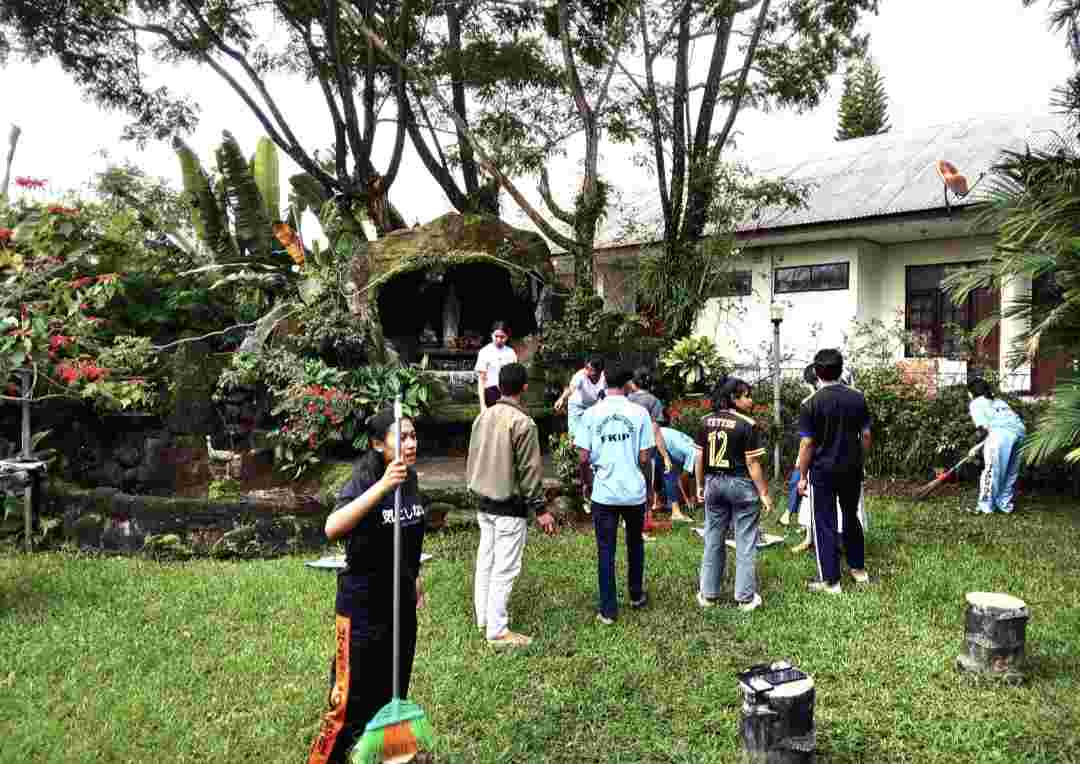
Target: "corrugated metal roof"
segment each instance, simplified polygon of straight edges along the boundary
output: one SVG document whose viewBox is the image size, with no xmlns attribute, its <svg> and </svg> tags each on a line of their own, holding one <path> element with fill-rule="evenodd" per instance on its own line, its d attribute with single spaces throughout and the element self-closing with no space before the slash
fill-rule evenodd
<svg viewBox="0 0 1080 764">
<path fill-rule="evenodd" d="M 940 159 L 949 160 L 972 184 L 998 160 L 1001 150 L 1045 147 L 1071 132 L 1067 120 L 1059 115 L 1010 115 L 974 117 L 952 123 L 824 144 L 817 147 L 803 147 L 781 154 L 752 156 L 743 160 L 758 177 L 787 178 L 811 184 L 812 189 L 803 208 L 797 210 L 767 209 L 737 228 L 741 232 L 767 232 L 794 226 L 855 221 L 896 214 L 944 209 L 943 184 L 934 164 Z M 629 194 L 621 219 L 633 219 L 641 228 L 663 229 L 659 205 L 654 188 Z M 607 219 L 598 233 L 596 250 L 607 250 L 650 243 L 622 230 L 618 220 Z M 970 205 L 978 199 L 981 186 L 961 201 L 950 195 L 950 206 Z M 551 245 L 553 254 L 561 253 L 561 248 Z M 531 222 L 514 223 L 531 229 Z"/>
<path fill-rule="evenodd" d="M 943 185 L 934 163 L 941 158 L 950 161 L 972 184 L 994 164 L 1003 149 L 1035 148 L 1052 143 L 1057 135 L 1068 135 L 1067 120 L 1057 115 L 1027 116 L 1012 115 L 969 119 L 959 122 L 832 143 L 793 160 L 780 157 L 756 157 L 747 162 L 757 175 L 809 182 L 814 186 L 803 209 L 765 211 L 757 220 L 739 227 L 740 231 L 766 230 L 806 224 L 845 221 L 944 208 Z M 978 190 L 963 200 L 949 199 L 957 205 L 972 203 L 978 197 Z"/>
</svg>

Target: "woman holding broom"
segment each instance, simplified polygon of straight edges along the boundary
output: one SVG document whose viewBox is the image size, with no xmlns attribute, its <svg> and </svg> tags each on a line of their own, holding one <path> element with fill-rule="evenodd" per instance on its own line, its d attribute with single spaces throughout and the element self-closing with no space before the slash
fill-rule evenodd
<svg viewBox="0 0 1080 764">
<path fill-rule="evenodd" d="M 370 448 L 355 462 L 352 477 L 339 494 L 336 508 L 327 518 L 325 529 L 328 540 L 344 539 L 346 550 L 346 568 L 339 574 L 336 601 L 336 656 L 331 670 L 329 707 L 309 755 L 309 764 L 342 763 L 369 721 L 392 699 L 393 661 L 394 518 L 395 492 L 400 487 L 401 558 L 400 583 L 400 697 L 406 697 L 414 658 L 417 630 L 416 609 L 424 603 L 419 571 L 426 516 L 420 503 L 415 469 L 418 441 L 412 421 L 403 417 L 396 427 L 394 410 L 388 407 L 367 420 Z M 395 449 L 400 445 L 400 457 L 395 459 Z"/>
<path fill-rule="evenodd" d="M 995 397 L 993 390 L 983 378 L 969 380 L 967 386 L 970 400 L 969 412 L 976 427 L 985 434 L 984 440 L 972 448 L 969 454 L 982 450 L 985 464 L 981 479 L 977 506 L 968 510 L 972 514 L 1013 513 L 1015 487 L 1020 467 L 1020 446 L 1026 435 L 1026 430 L 1022 420 L 1003 400 Z"/>
</svg>

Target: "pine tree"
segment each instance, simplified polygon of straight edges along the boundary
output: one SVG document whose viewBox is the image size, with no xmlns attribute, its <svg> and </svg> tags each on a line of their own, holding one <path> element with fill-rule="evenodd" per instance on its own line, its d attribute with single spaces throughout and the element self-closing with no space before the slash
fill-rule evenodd
<svg viewBox="0 0 1080 764">
<path fill-rule="evenodd" d="M 839 126 L 836 136 L 837 141 L 886 133 L 891 129 L 888 119 L 888 97 L 885 91 L 883 79 L 877 67 L 870 58 L 864 58 L 851 66 L 845 76 L 839 112 Z"/>
</svg>

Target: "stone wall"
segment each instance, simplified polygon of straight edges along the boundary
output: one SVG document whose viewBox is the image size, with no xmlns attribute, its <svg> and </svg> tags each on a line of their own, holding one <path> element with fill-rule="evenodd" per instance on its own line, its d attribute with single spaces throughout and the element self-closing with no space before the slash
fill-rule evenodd
<svg viewBox="0 0 1080 764">
<path fill-rule="evenodd" d="M 236 557 L 269 557 L 325 545 L 324 526 L 329 510 L 317 501 L 286 503 L 231 499 L 217 501 L 126 494 L 114 488 L 82 489 L 54 480 L 45 485 L 42 506 L 44 514 L 61 517 L 64 540 L 78 548 L 181 558 L 195 556 Z"/>
</svg>

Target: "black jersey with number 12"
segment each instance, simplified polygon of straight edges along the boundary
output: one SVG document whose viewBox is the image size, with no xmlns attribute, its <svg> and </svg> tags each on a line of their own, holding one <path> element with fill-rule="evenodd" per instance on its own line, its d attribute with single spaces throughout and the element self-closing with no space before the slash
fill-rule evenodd
<svg viewBox="0 0 1080 764">
<path fill-rule="evenodd" d="M 726 410 L 711 413 L 702 418 L 702 429 L 697 438 L 697 445 L 702 448 L 705 474 L 721 474 L 736 477 L 749 477 L 747 458 L 759 457 L 765 453 L 760 429 L 756 425 L 755 420 L 736 411 Z"/>
</svg>

